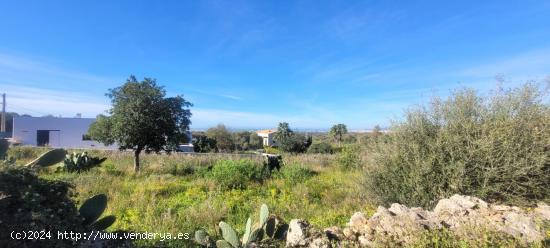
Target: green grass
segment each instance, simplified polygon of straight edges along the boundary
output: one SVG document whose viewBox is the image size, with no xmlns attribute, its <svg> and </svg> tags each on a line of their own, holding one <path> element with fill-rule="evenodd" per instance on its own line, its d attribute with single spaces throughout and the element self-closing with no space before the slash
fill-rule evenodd
<svg viewBox="0 0 550 248">
<path fill-rule="evenodd" d="M 344 226 L 355 211 L 372 212 L 375 208 L 363 197 L 359 186 L 361 171 L 344 171 L 337 165 L 332 155 L 310 154 L 286 156 L 285 167 L 268 178 L 257 178 L 256 170 L 250 170 L 251 165 L 261 166 L 261 159 L 252 156 L 244 157 L 246 166 L 236 172 L 237 178 L 242 171 L 252 173 L 246 181 L 246 187 L 221 187 L 225 182 L 222 175 L 215 174 L 216 170 L 208 168 L 220 166 L 220 172 L 227 172 L 227 165 L 236 165 L 243 161 L 243 157 L 230 155 L 192 156 L 178 154 L 166 155 L 143 155 L 143 171 L 138 174 L 133 173 L 131 153 L 102 151 L 90 151 L 91 156 L 104 156 L 108 158 L 102 166 L 80 174 L 63 172 L 54 172 L 54 168 L 40 172 L 41 177 L 69 182 L 75 186 L 76 200 L 81 201 L 96 194 L 105 193 L 109 199 L 108 207 L 105 214 L 114 214 L 118 219 L 109 231 L 122 230 L 177 233 L 182 232 L 192 233 L 198 229 L 204 229 L 213 234 L 217 233 L 215 227 L 220 220 L 230 223 L 242 234 L 247 217 L 256 215 L 260 205 L 266 202 L 271 212 L 289 221 L 293 218 L 306 219 L 315 226 L 321 228 L 335 225 Z M 155 245 L 158 241 L 139 241 L 138 245 Z M 167 246 L 182 246 L 181 242 L 174 243 L 164 242 Z M 18 153 L 35 154 L 31 152 L 17 151 Z M 26 157 L 20 157 L 20 162 L 25 161 Z"/>
<path fill-rule="evenodd" d="M 389 134 L 362 138 L 356 143 L 337 147 L 334 154 L 283 154 L 283 168 L 268 174 L 262 167 L 263 157 L 251 154 L 146 154 L 142 156 L 142 171 L 134 174 L 132 153 L 115 151 L 90 151 L 88 155 L 108 158 L 101 166 L 82 173 L 55 172 L 55 167 L 40 171 L 41 178 L 62 180 L 75 186 L 75 200 L 81 201 L 101 192 L 110 197 L 106 215 L 115 215 L 118 219 L 109 230 L 167 233 L 191 233 L 202 228 L 217 237 L 216 228 L 219 221 L 229 222 L 242 235 L 246 219 L 250 216 L 257 218 L 257 211 L 262 203 L 268 204 L 271 212 L 288 221 L 294 218 L 306 219 L 317 228 L 345 225 L 354 212 L 361 211 L 371 215 L 378 204 L 387 205 L 396 201 L 411 206 L 431 207 L 440 199 L 456 193 L 476 196 L 488 201 L 524 206 L 549 199 L 550 166 L 548 166 L 550 133 L 550 109 L 544 94 L 533 87 L 527 87 L 501 92 L 486 99 L 469 90 L 455 92 L 448 100 L 435 99 L 431 106 L 410 110 L 403 121 L 395 124 Z M 457 236 L 445 230 L 440 230 L 419 234 L 420 240 L 412 247 L 514 247 L 523 245 L 513 238 L 471 229 L 472 235 Z M 46 150 L 19 147 L 10 149 L 8 156 L 15 158 L 21 164 L 29 161 Z M 172 247 L 193 246 L 191 242 L 178 242 L 164 242 L 163 246 Z M 160 246 L 158 239 L 137 242 L 137 246 Z M 391 240 L 381 246 L 391 246 Z M 548 226 L 543 226 L 548 236 Z M 542 246 L 548 245 L 548 238 Z"/>
</svg>

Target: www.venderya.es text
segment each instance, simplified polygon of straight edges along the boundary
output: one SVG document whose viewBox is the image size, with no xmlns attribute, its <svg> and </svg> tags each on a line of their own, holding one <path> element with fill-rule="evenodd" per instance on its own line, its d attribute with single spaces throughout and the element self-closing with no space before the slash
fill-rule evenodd
<svg viewBox="0 0 550 248">
<path fill-rule="evenodd" d="M 171 240 L 186 240 L 191 238 L 190 233 L 174 233 L 152 232 L 127 232 L 111 233 L 96 231 L 86 232 L 58 231 L 54 232 L 45 230 L 39 231 L 12 231 L 10 234 L 11 239 L 24 240 L 22 239 L 33 240 L 61 239 L 78 241 L 81 240 L 143 240 L 148 239 L 152 240 L 155 239 L 160 241 Z"/>
</svg>

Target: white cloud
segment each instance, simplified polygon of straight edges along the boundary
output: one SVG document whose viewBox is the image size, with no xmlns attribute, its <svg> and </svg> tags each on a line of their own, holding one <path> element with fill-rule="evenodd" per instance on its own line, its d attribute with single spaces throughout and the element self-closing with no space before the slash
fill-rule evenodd
<svg viewBox="0 0 550 248">
<path fill-rule="evenodd" d="M 233 100 L 237 100 L 238 101 L 243 100 L 243 98 L 239 96 L 234 94 L 218 93 L 214 90 L 209 91 L 203 90 L 191 89 L 189 90 L 203 95 L 211 96 Z"/>
<path fill-rule="evenodd" d="M 462 76 L 482 78 L 493 78 L 498 75 L 503 75 L 507 77 L 511 77 L 515 80 L 525 80 L 529 79 L 533 80 L 550 75 L 550 48 L 534 50 L 511 56 L 494 59 L 491 61 L 487 61 L 474 66 L 469 67 L 459 71 L 457 75 Z"/>
<path fill-rule="evenodd" d="M 17 56 L 4 53 L 0 53 L 0 79 L 0 84 L 25 86 L 32 87 L 45 88 L 44 85 L 51 89 L 56 88 L 73 88 L 86 87 L 92 90 L 101 88 L 102 90 L 109 87 L 114 83 L 121 82 L 122 78 L 105 77 L 79 71 L 69 69 L 55 65 L 57 63 L 41 58 L 31 58 L 23 56 Z"/>
<path fill-rule="evenodd" d="M 94 117 L 98 114 L 102 113 L 109 108 L 107 101 L 94 98 L 88 95 L 77 92 L 52 90 L 37 88 L 18 86 L 0 84 L 2 88 L 7 95 L 7 111 L 30 114 L 34 116 L 38 116 L 50 114 L 57 116 L 71 117 L 76 115 L 76 113 L 80 113 L 85 117 Z"/>
<path fill-rule="evenodd" d="M 50 114 L 57 116 L 72 117 L 79 113 L 86 117 L 94 117 L 105 112 L 110 106 L 107 99 L 103 99 L 95 98 L 84 93 L 69 91 L 62 91 L 0 84 L 0 86 L 7 94 L 7 111 L 30 114 L 34 116 L 40 116 Z M 193 123 L 192 128 L 206 128 L 222 123 L 230 127 L 241 128 L 262 128 L 275 127 L 281 121 L 289 122 L 292 126 L 301 128 L 310 127 L 319 127 L 325 124 L 321 119 L 305 116 L 277 115 L 266 113 L 247 112 L 215 109 L 207 108 L 192 108 L 192 119 Z"/>
<path fill-rule="evenodd" d="M 192 115 L 193 126 L 197 128 L 204 128 L 214 126 L 220 123 L 222 123 L 229 127 L 240 128 L 273 128 L 277 126 L 279 122 L 288 122 L 292 128 L 300 128 L 321 127 L 326 126 L 325 120 L 307 116 L 279 115 L 266 113 L 246 112 L 225 110 L 202 108 L 192 108 L 193 117 Z"/>
</svg>

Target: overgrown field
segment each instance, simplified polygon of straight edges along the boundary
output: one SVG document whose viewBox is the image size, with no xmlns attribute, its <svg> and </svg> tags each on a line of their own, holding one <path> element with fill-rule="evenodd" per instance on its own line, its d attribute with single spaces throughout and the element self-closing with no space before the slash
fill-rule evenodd
<svg viewBox="0 0 550 248">
<path fill-rule="evenodd" d="M 56 179 L 72 183 L 77 194 L 76 199 L 82 201 L 96 194 L 105 193 L 109 199 L 107 213 L 117 216 L 117 220 L 109 230 L 143 231 L 169 233 L 187 232 L 192 233 L 198 229 L 206 229 L 210 233 L 216 233 L 216 225 L 222 220 L 232 224 L 242 233 L 247 217 L 256 215 L 261 203 L 267 204 L 272 212 L 288 221 L 293 218 L 303 218 L 320 227 L 336 225 L 343 226 L 354 212 L 359 211 L 371 212 L 375 209 L 362 194 L 360 183 L 361 171 L 356 169 L 341 169 L 335 155 L 317 154 L 288 155 L 284 157 L 285 163 L 280 172 L 275 171 L 270 176 L 255 172 L 256 168 L 262 168 L 262 158 L 258 156 L 240 155 L 189 155 L 177 154 L 147 155 L 143 156 L 143 171 L 136 175 L 133 170 L 132 154 L 123 152 L 91 151 L 91 155 L 108 158 L 101 166 L 82 173 L 54 172 L 55 168 L 40 172 L 41 178 Z M 23 148 L 12 148 L 9 153 L 21 162 L 34 158 L 43 149 Z M 181 245 L 181 240 L 172 244 L 176 246 Z M 150 245 L 152 241 L 140 241 Z M 238 171 L 231 170 L 239 166 Z"/>
<path fill-rule="evenodd" d="M 345 225 L 353 213 L 361 211 L 369 215 L 380 205 L 395 203 L 431 208 L 438 200 L 456 194 L 476 196 L 489 202 L 530 207 L 541 201 L 549 203 L 550 195 L 550 109 L 548 89 L 529 84 L 515 89 L 497 91 L 487 97 L 467 89 L 454 92 L 448 99 L 434 99 L 430 105 L 409 109 L 402 120 L 393 123 L 388 133 L 348 134 L 337 142 L 323 135 L 315 136 L 309 152 L 297 154 L 282 153 L 284 164 L 280 170 L 267 171 L 262 156 L 251 154 L 148 154 L 142 156 L 142 170 L 138 173 L 134 173 L 132 153 L 115 151 L 88 151 L 89 155 L 106 159 L 100 166 L 80 173 L 57 170 L 54 166 L 37 171 L 40 178 L 68 182 L 74 186 L 74 199 L 80 202 L 96 194 L 106 194 L 109 200 L 106 214 L 116 216 L 117 220 L 108 230 L 167 233 L 192 232 L 202 228 L 219 238 L 217 225 L 221 220 L 230 223 L 242 235 L 248 217 L 257 215 L 260 204 L 267 204 L 271 212 L 287 221 L 294 218 L 305 219 L 318 228 Z M 469 237 L 454 236 L 443 229 L 441 233 L 427 233 L 419 239 L 420 246 L 445 247 L 515 246 L 515 237 L 503 237 L 484 232 L 472 241 L 466 241 Z M 9 156 L 21 165 L 43 153 L 45 148 L 12 147 L 9 151 Z M 177 241 L 141 240 L 136 244 L 146 246 L 192 246 L 192 241 Z M 550 236 L 549 230 L 543 229 Z"/>
</svg>

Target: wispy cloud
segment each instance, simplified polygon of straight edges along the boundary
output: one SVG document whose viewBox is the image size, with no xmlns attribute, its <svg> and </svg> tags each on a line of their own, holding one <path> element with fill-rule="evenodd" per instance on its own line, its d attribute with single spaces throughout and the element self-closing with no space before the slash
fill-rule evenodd
<svg viewBox="0 0 550 248">
<path fill-rule="evenodd" d="M 236 100 L 242 100 L 242 98 L 237 96 L 224 94 L 221 94 L 220 96 L 231 99 Z"/>
<path fill-rule="evenodd" d="M 52 90 L 38 88 L 17 86 L 0 84 L 1 87 L 7 95 L 7 111 L 30 114 L 34 116 L 39 116 L 51 114 L 57 116 L 71 117 L 79 113 L 86 117 L 94 117 L 98 114 L 102 113 L 109 108 L 109 104 L 104 100 L 98 99 L 79 92 Z"/>
<path fill-rule="evenodd" d="M 247 128 L 273 128 L 280 122 L 287 122 L 294 128 L 300 128 L 323 127 L 327 126 L 326 121 L 318 118 L 299 115 L 280 115 L 267 113 L 247 112 L 214 109 L 202 108 L 195 108 L 191 110 L 193 114 L 192 119 L 194 127 L 203 128 L 214 126 L 217 124 L 222 123 L 230 127 Z"/>
<path fill-rule="evenodd" d="M 0 87 L 7 92 L 8 99 L 7 103 L 8 111 L 30 114 L 34 116 L 40 116 L 51 114 L 56 116 L 71 117 L 79 113 L 86 117 L 94 117 L 98 114 L 103 113 L 111 107 L 105 99 L 98 99 L 79 92 L 42 89 L 38 88 L 4 85 L 0 84 Z M 285 121 L 290 123 L 297 127 L 316 127 L 324 125 L 323 121 L 317 118 L 304 116 L 280 115 L 265 113 L 249 112 L 225 110 L 206 108 L 192 108 L 192 119 L 194 128 L 205 128 L 213 126 L 219 123 L 223 123 L 231 127 L 243 128 L 272 127 L 276 126 L 280 122 Z"/>
<path fill-rule="evenodd" d="M 99 76 L 92 74 L 70 69 L 63 66 L 57 66 L 55 63 L 43 58 L 30 58 L 25 56 L 15 55 L 4 53 L 0 53 L 0 73 L 2 76 L 0 79 L 0 84 L 8 84 L 30 86 L 43 86 L 48 85 L 49 88 L 62 88 L 76 86 L 87 86 L 91 85 L 98 86 L 107 86 L 115 82 L 120 82 L 121 78 Z"/>
<path fill-rule="evenodd" d="M 202 95 L 211 96 L 233 100 L 237 100 L 238 101 L 243 100 L 243 98 L 237 95 L 233 94 L 222 93 L 218 93 L 214 90 L 210 91 L 196 89 L 192 89 L 189 91 L 193 92 L 198 93 Z"/>
<path fill-rule="evenodd" d="M 515 80 L 538 79 L 550 75 L 550 48 L 543 48 L 505 57 L 497 58 L 474 65 L 461 70 L 457 74 L 461 76 L 480 78 L 493 78 L 498 75 L 501 75 L 514 78 Z"/>
</svg>

